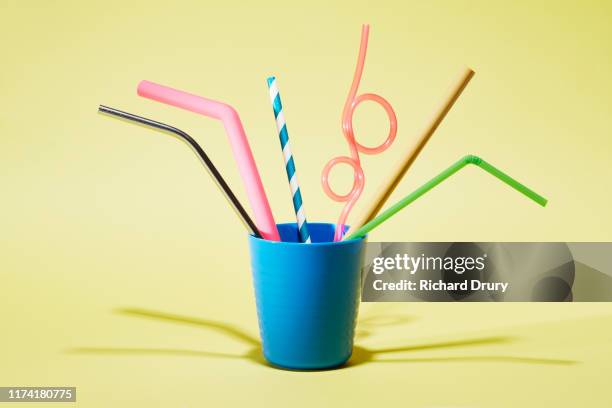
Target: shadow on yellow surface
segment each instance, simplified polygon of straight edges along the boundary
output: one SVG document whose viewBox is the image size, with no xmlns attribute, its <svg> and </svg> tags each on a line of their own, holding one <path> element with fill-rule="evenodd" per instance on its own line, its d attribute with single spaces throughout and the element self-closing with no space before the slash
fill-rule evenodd
<svg viewBox="0 0 612 408">
<path fill-rule="evenodd" d="M 173 314 L 140 308 L 124 308 L 115 311 L 120 314 L 135 317 L 166 321 L 173 323 L 186 324 L 213 330 L 235 339 L 251 347 L 245 354 L 235 354 L 198 350 L 167 348 L 134 348 L 112 347 L 84 347 L 69 349 L 68 353 L 91 354 L 137 355 L 160 355 L 183 356 L 235 359 L 243 359 L 259 364 L 269 366 L 262 354 L 260 340 L 240 328 L 233 325 L 218 321 Z M 367 363 L 420 363 L 483 362 L 514 363 L 548 365 L 573 365 L 579 362 L 571 360 L 513 356 L 509 355 L 433 357 L 378 359 L 380 355 L 427 350 L 470 347 L 482 345 L 508 343 L 516 340 L 516 337 L 502 336 L 489 336 L 448 341 L 406 345 L 393 347 L 373 349 L 355 345 L 352 356 L 348 363 L 341 368 L 352 367 Z M 413 321 L 415 318 L 411 316 L 370 316 L 360 320 L 360 328 L 356 333 L 357 339 L 368 337 L 374 332 L 376 327 L 399 325 Z"/>
</svg>

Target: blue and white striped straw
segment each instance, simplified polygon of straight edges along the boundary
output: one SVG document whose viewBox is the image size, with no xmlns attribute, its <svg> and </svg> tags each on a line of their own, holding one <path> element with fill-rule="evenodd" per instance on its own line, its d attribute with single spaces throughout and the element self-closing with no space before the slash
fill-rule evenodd
<svg viewBox="0 0 612 408">
<path fill-rule="evenodd" d="M 272 103 L 281 145 L 283 152 L 287 175 L 289 180 L 290 188 L 293 200 L 293 204 L 296 215 L 300 242 L 311 243 L 311 239 L 309 233 L 301 194 L 298 182 L 293 156 L 290 147 L 289 139 L 276 79 L 274 76 L 267 78 L 270 97 Z"/>
</svg>

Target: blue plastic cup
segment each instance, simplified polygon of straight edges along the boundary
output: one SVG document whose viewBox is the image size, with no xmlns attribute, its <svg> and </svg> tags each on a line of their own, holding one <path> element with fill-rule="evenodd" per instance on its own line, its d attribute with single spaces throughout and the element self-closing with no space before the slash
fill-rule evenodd
<svg viewBox="0 0 612 408">
<path fill-rule="evenodd" d="M 331 368 L 344 364 L 351 356 L 361 288 L 361 269 L 365 239 L 332 242 L 335 224 L 321 223 L 308 223 L 312 244 L 299 243 L 296 223 L 278 224 L 278 229 L 282 242 L 270 241 L 249 236 L 250 254 L 260 332 L 264 356 L 268 362 L 279 367 L 302 370 Z"/>
</svg>

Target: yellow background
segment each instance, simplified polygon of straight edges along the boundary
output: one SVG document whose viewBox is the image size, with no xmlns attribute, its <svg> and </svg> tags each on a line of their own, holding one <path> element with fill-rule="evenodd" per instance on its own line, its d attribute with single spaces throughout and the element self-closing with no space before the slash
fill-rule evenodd
<svg viewBox="0 0 612 408">
<path fill-rule="evenodd" d="M 280 371 L 262 365 L 247 338 L 227 337 L 227 325 L 256 337 L 257 327 L 244 230 L 190 150 L 170 137 L 95 114 L 100 103 L 173 124 L 196 136 L 246 205 L 245 195 L 221 123 L 135 96 L 136 84 L 144 78 L 233 104 L 241 115 L 277 221 L 293 220 L 291 202 L 265 81 L 266 75 L 277 74 L 308 219 L 335 221 L 341 206 L 325 197 L 319 183 L 320 171 L 330 157 L 349 153 L 340 131 L 340 115 L 355 65 L 361 22 L 372 24 L 369 49 L 360 92 L 377 92 L 393 103 L 400 128 L 395 146 L 380 156 L 362 158 L 368 184 L 362 201 L 367 200 L 414 138 L 462 66 L 471 65 L 477 74 L 393 196 L 394 202 L 466 153 L 478 154 L 551 200 L 544 210 L 475 168 L 464 170 L 371 234 L 372 241 L 540 241 L 609 241 L 612 237 L 610 209 L 612 66 L 612 7 L 610 2 L 381 1 L 244 3 L 167 1 L 44 2 L 2 1 L 0 16 L 0 188 L 0 385 L 77 385 L 79 406 L 338 406 L 345 405 L 439 407 L 610 406 L 609 372 L 612 361 L 612 306 L 602 304 L 363 304 L 356 343 L 359 347 L 353 366 L 335 371 L 307 373 Z M 360 141 L 371 146 L 381 140 L 387 126 L 383 111 L 366 103 L 357 110 L 355 124 Z M 332 184 L 346 190 L 350 176 L 348 169 L 337 169 Z"/>
</svg>

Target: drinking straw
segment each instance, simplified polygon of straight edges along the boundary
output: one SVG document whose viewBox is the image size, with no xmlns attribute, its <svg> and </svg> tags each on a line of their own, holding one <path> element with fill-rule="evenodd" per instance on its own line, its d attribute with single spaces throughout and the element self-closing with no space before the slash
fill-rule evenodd
<svg viewBox="0 0 612 408">
<path fill-rule="evenodd" d="M 147 81 L 141 81 L 137 90 L 138 95 L 163 103 L 174 106 L 220 120 L 224 126 L 249 199 L 255 218 L 256 224 L 263 238 L 274 241 L 280 241 L 280 239 L 272 213 L 246 135 L 238 114 L 234 108 L 227 104 Z"/>
<path fill-rule="evenodd" d="M 365 23 L 362 27 L 359 52 L 351 86 L 345 102 L 342 114 L 342 132 L 349 146 L 350 156 L 340 156 L 332 158 L 324 167 L 321 176 L 321 182 L 324 191 L 333 201 L 346 202 L 337 221 L 334 236 L 334 242 L 340 241 L 346 230 L 345 225 L 349 214 L 359 199 L 365 187 L 365 177 L 360 158 L 360 153 L 375 155 L 383 152 L 389 148 L 395 140 L 397 132 L 397 117 L 390 103 L 380 95 L 368 93 L 357 94 L 363 73 L 368 44 L 369 32 L 369 25 Z M 380 145 L 373 147 L 364 146 L 356 140 L 353 124 L 353 118 L 356 108 L 365 101 L 374 102 L 384 109 L 389 119 L 389 131 L 387 137 Z M 329 184 L 329 174 L 332 168 L 340 163 L 347 164 L 353 169 L 353 184 L 349 192 L 343 195 L 339 195 L 332 190 Z"/>
<path fill-rule="evenodd" d="M 122 119 L 143 125 L 149 128 L 162 131 L 177 136 L 188 144 L 199 157 L 210 175 L 213 179 L 228 201 L 247 229 L 249 233 L 257 237 L 261 237 L 260 233 L 252 220 L 210 159 L 198 143 L 190 136 L 185 132 L 172 126 L 159 122 L 115 109 L 101 104 L 98 109 L 99 113 L 106 114 L 116 118 Z"/>
<path fill-rule="evenodd" d="M 352 223 L 352 227 L 347 232 L 345 237 L 347 237 L 366 223 L 373 219 L 380 210 L 418 156 L 422 150 L 461 94 L 474 74 L 474 71 L 466 67 L 461 73 L 458 79 L 448 93 L 418 137 L 417 142 L 398 164 L 393 171 L 387 183 L 383 185 L 375 196 L 365 208 L 356 220 Z"/>
<path fill-rule="evenodd" d="M 547 199 L 543 197 L 479 157 L 471 155 L 467 155 L 455 163 L 435 177 L 410 194 L 406 196 L 388 209 L 375 218 L 353 232 L 347 239 L 356 239 L 362 237 L 397 213 L 402 209 L 417 199 L 449 177 L 461 169 L 469 164 L 473 164 L 481 168 L 516 190 L 523 194 L 543 207 L 547 204 Z"/>
<path fill-rule="evenodd" d="M 291 151 L 286 124 L 276 78 L 273 76 L 267 78 L 270 98 L 272 105 L 277 129 L 284 158 L 285 166 L 292 196 L 293 205 L 298 225 L 298 233 L 300 242 L 311 243 L 311 240 L 306 219 L 301 193 L 297 177 L 294 159 Z"/>
</svg>

